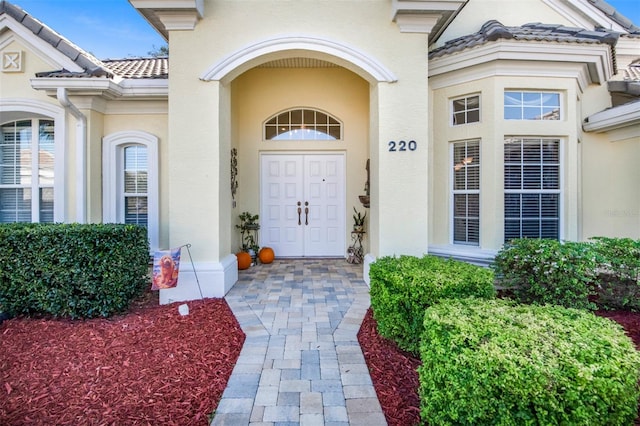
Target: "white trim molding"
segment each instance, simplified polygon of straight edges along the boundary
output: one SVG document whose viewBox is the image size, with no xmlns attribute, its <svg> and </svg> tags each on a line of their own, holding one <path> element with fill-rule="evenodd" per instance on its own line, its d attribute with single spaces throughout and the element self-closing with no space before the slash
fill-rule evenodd
<svg viewBox="0 0 640 426">
<path fill-rule="evenodd" d="M 102 174 L 103 178 L 103 223 L 118 223 L 123 221 L 119 200 L 120 191 L 119 178 L 123 165 L 119 153 L 127 146 L 138 144 L 146 147 L 148 156 L 148 186 L 147 191 L 148 201 L 148 221 L 147 228 L 151 251 L 157 250 L 159 246 L 159 178 L 158 155 L 158 139 L 155 135 L 142 131 L 132 130 L 112 133 L 103 138 Z"/>
<path fill-rule="evenodd" d="M 285 36 L 279 36 L 256 42 L 238 50 L 216 62 L 202 74 L 200 78 L 205 81 L 230 81 L 248 69 L 265 62 L 286 57 L 294 56 L 314 57 L 335 63 L 353 71 L 371 83 L 385 82 L 390 83 L 396 82 L 397 78 L 391 71 L 375 58 L 367 53 L 356 48 L 345 44 L 319 37 L 299 35 L 289 35 Z"/>
<path fill-rule="evenodd" d="M 464 79 L 469 81 L 493 75 L 548 76 L 575 77 L 583 92 L 590 83 L 603 84 L 613 76 L 614 72 L 610 46 L 606 45 L 557 44 L 508 41 L 491 42 L 453 54 L 431 59 L 429 63 L 429 76 L 430 84 L 434 89 L 451 85 L 449 79 L 462 77 L 452 77 L 452 75 L 468 75 Z"/>
<path fill-rule="evenodd" d="M 199 20 L 203 18 L 204 14 L 204 0 L 129 0 L 132 6 L 136 8 L 153 27 L 162 35 L 165 40 L 169 40 L 169 30 L 193 30 Z"/>
</svg>

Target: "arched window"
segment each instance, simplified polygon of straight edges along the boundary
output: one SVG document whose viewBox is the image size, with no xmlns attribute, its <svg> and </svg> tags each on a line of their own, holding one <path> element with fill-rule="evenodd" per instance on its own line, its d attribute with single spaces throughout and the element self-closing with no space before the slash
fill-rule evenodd
<svg viewBox="0 0 640 426">
<path fill-rule="evenodd" d="M 342 123 L 334 117 L 324 112 L 314 109 L 300 108 L 296 108 L 278 113 L 268 119 L 264 125 L 264 140 L 342 140 Z"/>
<path fill-rule="evenodd" d="M 108 223 L 123 223 L 140 225 L 147 228 L 152 252 L 158 248 L 159 238 L 158 156 L 157 150 L 158 138 L 148 133 L 139 131 L 125 131 L 111 134 L 105 137 L 103 141 L 103 222 Z"/>
<path fill-rule="evenodd" d="M 47 119 L 38 119 L 34 118 L 6 123 L 0 126 L 0 223 L 17 222 L 54 222 L 54 184 L 55 154 L 54 121 Z"/>
</svg>

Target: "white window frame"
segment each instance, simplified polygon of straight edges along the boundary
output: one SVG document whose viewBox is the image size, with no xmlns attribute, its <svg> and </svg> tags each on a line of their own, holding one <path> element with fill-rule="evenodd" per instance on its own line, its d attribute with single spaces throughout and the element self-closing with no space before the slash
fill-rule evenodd
<svg viewBox="0 0 640 426">
<path fill-rule="evenodd" d="M 480 93 L 476 93 L 450 99 L 450 126 L 454 127 L 469 124 L 473 124 L 480 123 L 482 119 L 481 108 L 481 102 L 482 102 Z M 467 120 L 469 111 L 475 111 L 475 107 L 471 109 L 467 108 L 468 99 L 472 98 L 477 96 L 478 100 L 478 120 L 471 122 Z M 465 121 L 462 123 L 456 123 L 455 118 L 456 113 L 454 106 L 454 101 L 465 100 L 465 110 L 461 111 L 457 113 L 464 112 L 465 116 Z"/>
<path fill-rule="evenodd" d="M 107 135 L 103 139 L 103 223 L 124 223 L 123 188 L 122 183 L 124 168 L 124 158 L 123 153 L 125 148 L 132 145 L 142 145 L 146 147 L 148 158 L 147 182 L 148 221 L 147 228 L 151 252 L 158 250 L 159 246 L 159 180 L 158 157 L 158 138 L 152 134 L 142 131 L 122 131 Z"/>
<path fill-rule="evenodd" d="M 0 100 L 0 121 L 3 124 L 16 121 L 29 120 L 36 119 L 41 120 L 53 120 L 54 124 L 54 204 L 53 221 L 60 223 L 65 222 L 65 207 L 66 203 L 65 178 L 65 164 L 66 152 L 65 148 L 66 130 L 65 110 L 61 107 L 47 102 L 24 98 L 5 98 Z M 34 213 L 32 208 L 32 218 Z"/>
<path fill-rule="evenodd" d="M 506 136 L 503 141 L 503 171 L 507 164 L 504 160 L 504 148 L 507 139 L 537 139 L 541 141 L 548 140 L 557 140 L 559 145 L 558 150 L 558 189 L 508 189 L 504 188 L 504 177 L 503 180 L 503 194 L 557 194 L 558 198 L 558 240 L 563 240 L 564 236 L 564 183 L 564 151 L 565 141 L 563 138 L 550 136 Z M 506 215 L 505 217 L 506 202 L 503 211 L 503 234 L 506 243 Z M 522 213 L 519 218 L 522 222 Z"/>
<path fill-rule="evenodd" d="M 263 140 L 268 142 L 289 141 L 327 141 L 334 142 L 343 140 L 343 122 L 333 115 L 325 111 L 316 108 L 306 107 L 296 107 L 280 111 L 267 118 L 263 123 Z M 329 137 L 325 138 L 315 137 L 320 133 L 331 137 L 330 133 L 325 132 L 315 129 L 319 126 L 324 126 L 337 127 L 339 131 L 339 138 L 333 138 Z M 301 122 L 292 122 L 291 118 L 292 114 L 299 111 L 304 116 L 305 112 L 314 112 L 314 118 L 313 123 L 309 122 L 305 122 L 307 118 L 303 118 Z M 288 128 L 288 132 L 277 133 L 275 137 L 269 138 L 267 130 L 268 127 L 279 127 Z M 316 113 L 319 113 L 336 122 L 332 124 L 328 123 L 323 123 L 319 124 L 316 120 Z M 286 113 L 289 119 L 285 122 L 279 123 L 278 118 Z M 305 132 L 305 126 L 311 127 L 312 132 Z M 277 136 L 289 134 L 289 137 L 279 137 Z M 274 124 L 269 122 L 276 120 Z"/>
<path fill-rule="evenodd" d="M 458 246 L 480 247 L 481 231 L 480 225 L 481 221 L 481 186 L 482 174 L 481 144 L 481 140 L 479 139 L 470 139 L 451 142 L 449 147 L 450 153 L 449 157 L 450 173 L 450 216 L 450 243 Z M 471 194 L 478 194 L 478 224 L 479 222 L 478 238 L 478 242 L 460 241 L 455 241 L 455 195 L 469 195 Z M 478 160 L 479 178 L 479 185 L 478 189 L 455 189 L 455 175 L 454 152 L 455 145 L 460 144 L 465 144 L 465 149 L 468 143 L 477 143 L 479 156 Z"/>
<path fill-rule="evenodd" d="M 564 119 L 564 112 L 565 106 L 563 102 L 563 93 L 559 91 L 549 90 L 533 90 L 511 89 L 505 89 L 503 93 L 503 119 L 507 121 L 561 121 Z M 546 120 L 542 118 L 537 120 L 524 118 L 524 100 L 520 105 L 520 118 L 506 118 L 506 109 L 507 107 L 504 101 L 505 94 L 509 92 L 527 94 L 538 94 L 536 95 L 552 94 L 558 96 L 558 120 Z M 539 104 L 540 110 L 540 117 L 544 116 L 542 109 L 544 104 Z"/>
</svg>

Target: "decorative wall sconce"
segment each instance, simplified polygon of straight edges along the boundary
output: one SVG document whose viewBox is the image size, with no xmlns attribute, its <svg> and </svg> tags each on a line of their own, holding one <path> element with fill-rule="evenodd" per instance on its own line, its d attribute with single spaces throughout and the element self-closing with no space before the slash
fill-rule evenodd
<svg viewBox="0 0 640 426">
<path fill-rule="evenodd" d="M 237 156 L 237 149 L 232 147 L 231 152 L 231 158 L 230 162 L 231 168 L 231 180 L 230 184 L 233 203 L 233 207 L 236 208 L 235 196 L 238 187 L 237 176 L 237 163 L 238 165 Z"/>
</svg>

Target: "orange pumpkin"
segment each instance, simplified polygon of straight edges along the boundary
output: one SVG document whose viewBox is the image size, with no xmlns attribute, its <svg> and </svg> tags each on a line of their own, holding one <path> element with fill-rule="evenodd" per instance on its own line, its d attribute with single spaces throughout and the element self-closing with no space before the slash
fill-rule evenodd
<svg viewBox="0 0 640 426">
<path fill-rule="evenodd" d="M 239 270 L 243 270 L 247 269 L 251 266 L 252 260 L 251 256 L 249 253 L 245 252 L 238 252 L 236 255 L 237 259 L 238 267 Z"/>
<path fill-rule="evenodd" d="M 269 247 L 263 247 L 259 252 L 258 256 L 259 258 L 261 263 L 265 264 L 269 264 L 273 262 L 275 256 L 274 253 L 273 249 Z"/>
</svg>

